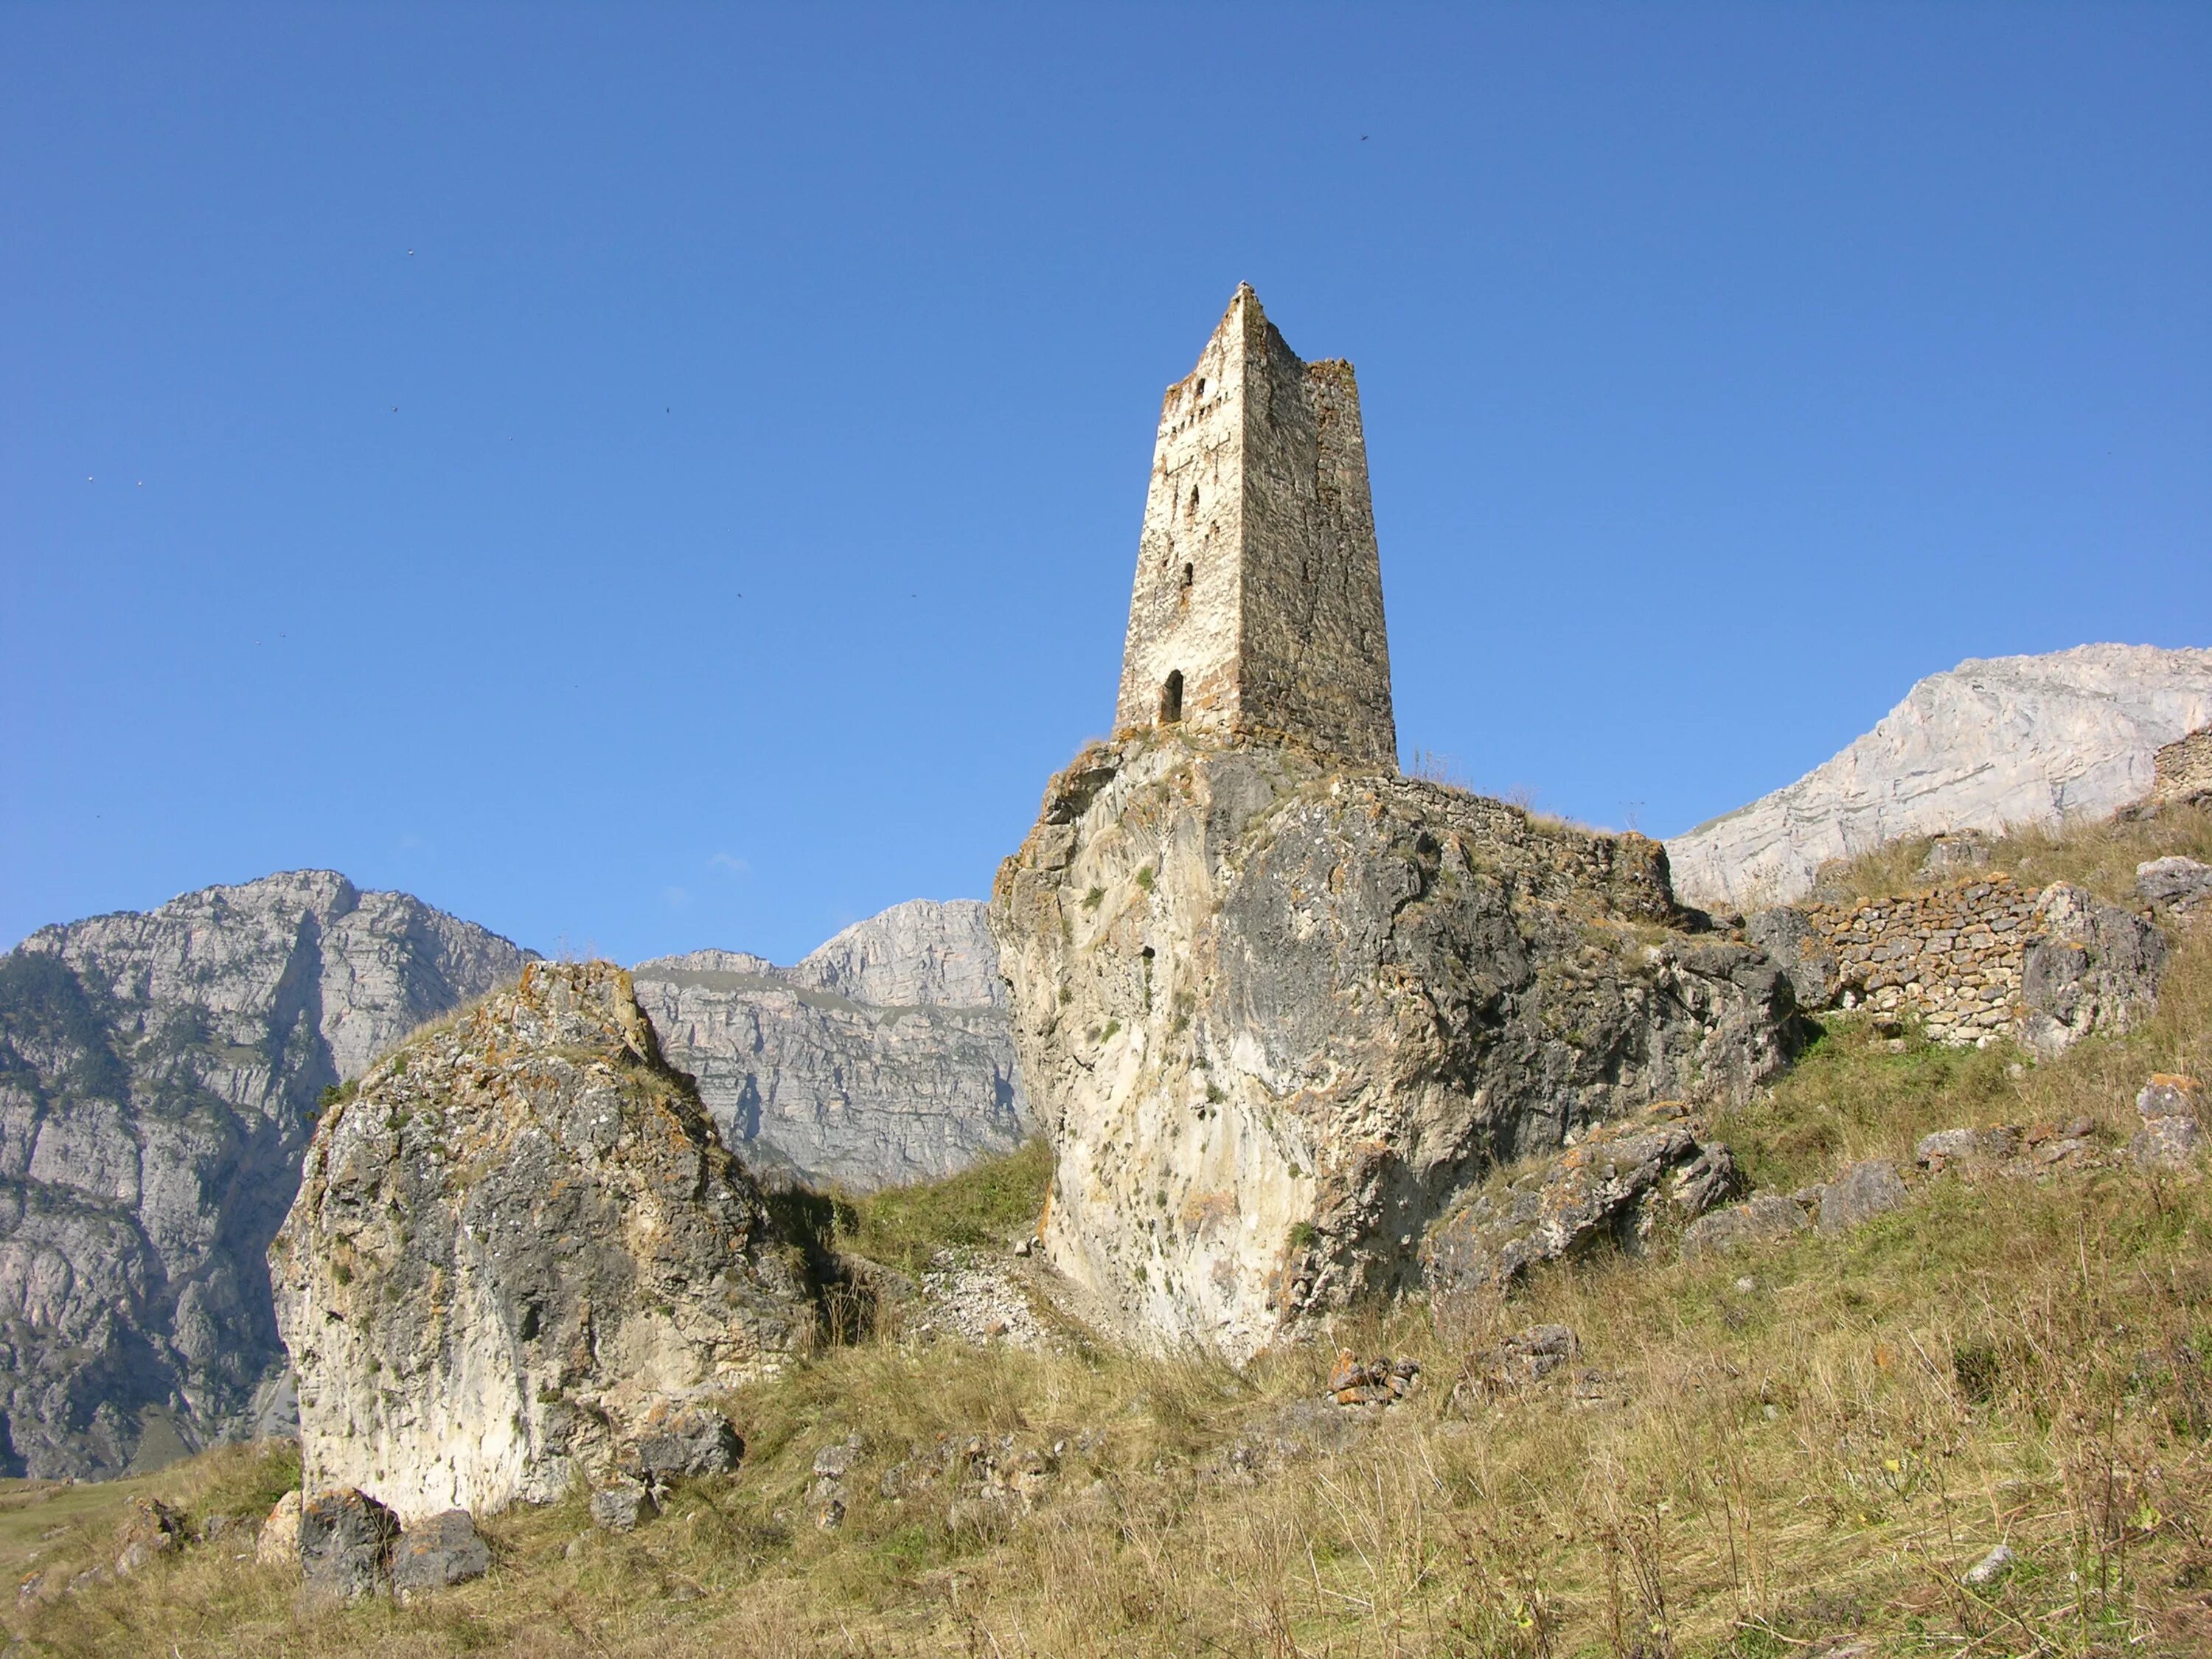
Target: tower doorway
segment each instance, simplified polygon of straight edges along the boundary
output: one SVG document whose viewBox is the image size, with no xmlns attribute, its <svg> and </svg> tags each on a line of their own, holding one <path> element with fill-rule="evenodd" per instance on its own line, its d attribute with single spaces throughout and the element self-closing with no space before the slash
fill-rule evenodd
<svg viewBox="0 0 2212 1659">
<path fill-rule="evenodd" d="M 1172 725 L 1179 722 L 1182 716 L 1183 676 L 1178 669 L 1170 672 L 1166 680 L 1161 695 L 1159 724 Z"/>
</svg>

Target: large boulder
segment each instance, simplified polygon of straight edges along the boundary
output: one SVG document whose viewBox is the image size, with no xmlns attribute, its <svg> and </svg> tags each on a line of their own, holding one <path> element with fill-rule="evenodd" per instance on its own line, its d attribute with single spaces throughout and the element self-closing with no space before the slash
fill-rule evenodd
<svg viewBox="0 0 2212 1659">
<path fill-rule="evenodd" d="M 404 1528 L 392 1550 L 390 1573 L 392 1588 L 401 1601 L 482 1577 L 490 1566 L 490 1551 L 465 1510 L 454 1509 L 423 1518 Z"/>
<path fill-rule="evenodd" d="M 387 1506 L 353 1487 L 337 1487 L 304 1501 L 300 1516 L 297 1546 L 303 1588 L 312 1595 L 349 1601 L 388 1591 L 392 1586 L 392 1553 L 400 1530 L 397 1518 Z"/>
<path fill-rule="evenodd" d="M 1834 1234 L 1854 1229 L 1879 1215 L 1903 1206 L 1909 1193 L 1893 1163 L 1887 1159 L 1872 1159 L 1850 1164 L 1832 1181 L 1818 1188 L 1818 1231 L 1824 1234 Z"/>
<path fill-rule="evenodd" d="M 1708 1212 L 1697 1218 L 1683 1232 L 1680 1251 L 1684 1259 L 1692 1261 L 1728 1255 L 1738 1249 L 1778 1243 L 1805 1231 L 1812 1222 L 1804 1206 L 1794 1199 L 1763 1194 Z"/>
<path fill-rule="evenodd" d="M 1088 1289 L 1130 1339 L 1157 1347 L 1197 1346 L 1237 1360 L 1360 1293 L 1418 1284 L 1423 1236 L 1457 1195 L 1495 1163 L 1541 1152 L 1662 1097 L 1741 1098 L 1790 1054 L 1796 1025 L 1789 979 L 1753 947 L 1682 930 L 1656 842 L 1590 833 L 1431 783 L 1343 767 L 1291 745 L 1231 743 L 1170 730 L 1092 747 L 1051 783 L 1040 820 L 995 883 L 991 922 L 1010 988 L 1022 1071 L 1057 1158 L 1042 1233 L 1050 1261 Z"/>
<path fill-rule="evenodd" d="M 2059 883 L 2047 888 L 2037 897 L 2022 969 L 2023 1040 L 2039 1054 L 2055 1054 L 2095 1030 L 2126 1031 L 2153 1003 L 2168 951 L 2163 934 L 2144 917 L 2100 901 L 2081 888 Z"/>
<path fill-rule="evenodd" d="M 489 1514 L 518 1499 L 547 1500 L 613 1469 L 629 1439 L 660 1421 L 656 1408 L 769 1373 L 812 1337 L 816 1310 L 802 1256 L 778 1234 L 758 1186 L 720 1144 L 687 1076 L 666 1066 L 624 971 L 609 963 L 535 963 L 515 986 L 449 1024 L 420 1035 L 370 1070 L 356 1094 L 327 1113 L 308 1152 L 298 1197 L 271 1252 L 278 1315 L 299 1374 L 301 1452 L 307 1489 L 356 1486 L 411 1520 L 459 1507 Z"/>
</svg>

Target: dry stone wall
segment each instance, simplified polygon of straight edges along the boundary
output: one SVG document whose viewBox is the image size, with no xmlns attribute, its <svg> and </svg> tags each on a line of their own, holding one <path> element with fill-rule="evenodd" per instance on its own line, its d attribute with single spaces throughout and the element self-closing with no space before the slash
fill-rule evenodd
<svg viewBox="0 0 2212 1659">
<path fill-rule="evenodd" d="M 1816 903 L 1748 917 L 1744 932 L 1789 969 L 1802 1005 L 1815 1008 L 1838 1005 L 1918 1018 L 1929 1038 L 1957 1046 L 1982 1045 L 2000 1036 L 2014 1037 L 2040 1053 L 2054 1052 L 2098 1030 L 2124 1030 L 2154 999 L 2168 950 L 2164 936 L 2148 915 L 2102 902 L 2083 889 L 2060 882 L 2031 893 L 2002 872 L 1976 879 L 1849 905 Z"/>
<path fill-rule="evenodd" d="M 1852 904 L 1812 904 L 1801 911 L 1832 952 L 1843 997 L 1883 1012 L 1915 1014 L 1936 1040 L 1968 1043 L 2006 1032 L 2020 1018 L 2025 952 L 2037 897 L 2001 873 L 1964 884 Z"/>
<path fill-rule="evenodd" d="M 2212 724 L 2196 729 L 2177 741 L 2160 747 L 2154 756 L 2154 776 L 2153 799 L 2161 803 L 2212 798 Z"/>
</svg>

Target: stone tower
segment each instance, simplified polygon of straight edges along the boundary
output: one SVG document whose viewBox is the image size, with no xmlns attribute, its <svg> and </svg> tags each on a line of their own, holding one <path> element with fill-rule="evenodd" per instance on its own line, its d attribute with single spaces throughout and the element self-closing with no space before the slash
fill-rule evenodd
<svg viewBox="0 0 2212 1659">
<path fill-rule="evenodd" d="M 1176 723 L 1221 735 L 1297 739 L 1330 754 L 1395 769 L 1396 745 L 1377 551 L 1357 388 L 1348 362 L 1302 362 L 1268 320 L 1250 286 L 1241 285 L 1191 374 L 1165 392 L 1146 509 L 1115 720 L 1116 730 Z"/>
</svg>

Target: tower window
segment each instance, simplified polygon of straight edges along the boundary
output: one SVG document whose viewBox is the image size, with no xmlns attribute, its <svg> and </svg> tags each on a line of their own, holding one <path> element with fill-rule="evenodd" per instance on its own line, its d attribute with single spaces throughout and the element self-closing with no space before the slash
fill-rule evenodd
<svg viewBox="0 0 2212 1659">
<path fill-rule="evenodd" d="M 1189 500 L 1188 509 L 1188 515 L 1194 518 L 1199 511 L 1200 502 L 1200 495 L 1198 488 L 1194 486 Z"/>
<path fill-rule="evenodd" d="M 1182 714 L 1183 677 L 1179 670 L 1171 672 L 1165 681 L 1160 701 L 1160 725 L 1170 725 L 1179 722 Z"/>
<path fill-rule="evenodd" d="M 1196 397 L 1202 399 L 1205 395 L 1207 383 L 1205 378 L 1201 377 L 1196 381 Z"/>
<path fill-rule="evenodd" d="M 1187 562 L 1183 567 L 1181 578 L 1179 599 L 1183 603 L 1188 604 L 1194 580 L 1194 566 Z"/>
</svg>

